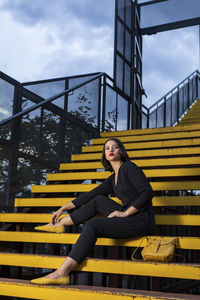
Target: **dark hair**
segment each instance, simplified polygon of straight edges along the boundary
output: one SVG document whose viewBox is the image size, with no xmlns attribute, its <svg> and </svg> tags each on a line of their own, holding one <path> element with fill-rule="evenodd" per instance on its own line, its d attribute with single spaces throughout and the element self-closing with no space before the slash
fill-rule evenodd
<svg viewBox="0 0 200 300">
<path fill-rule="evenodd" d="M 127 153 L 123 144 L 119 139 L 115 138 L 109 138 L 109 140 L 108 138 L 104 144 L 102 154 L 101 162 L 104 167 L 106 171 L 110 171 L 112 172 L 114 171 L 109 161 L 106 159 L 105 154 L 105 146 L 108 141 L 115 141 L 119 147 L 121 151 L 121 159 L 123 162 L 126 161 L 130 160 L 130 159 Z"/>
</svg>

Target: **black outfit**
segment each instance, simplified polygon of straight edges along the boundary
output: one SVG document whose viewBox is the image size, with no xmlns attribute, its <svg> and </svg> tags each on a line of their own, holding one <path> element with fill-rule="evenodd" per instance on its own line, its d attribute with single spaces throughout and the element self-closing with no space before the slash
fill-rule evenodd
<svg viewBox="0 0 200 300">
<path fill-rule="evenodd" d="M 72 258 L 79 263 L 86 257 L 90 250 L 95 244 L 98 237 L 117 238 L 127 238 L 155 234 L 155 219 L 152 204 L 153 191 L 143 171 L 130 161 L 125 161 L 119 168 L 117 183 L 115 186 L 115 175 L 114 173 L 101 184 L 89 192 L 82 194 L 72 201 L 76 208 L 70 215 L 71 218 L 74 224 L 79 224 L 91 219 L 84 226 L 82 233 L 74 246 L 68 256 Z M 108 215 L 116 210 L 119 211 L 126 211 L 131 205 L 138 209 L 138 212 L 127 217 L 119 217 L 107 218 Z M 122 201 L 122 206 L 106 196 L 112 193 L 114 192 L 115 196 Z M 100 218 L 90 219 L 100 213 L 105 217 Z"/>
</svg>

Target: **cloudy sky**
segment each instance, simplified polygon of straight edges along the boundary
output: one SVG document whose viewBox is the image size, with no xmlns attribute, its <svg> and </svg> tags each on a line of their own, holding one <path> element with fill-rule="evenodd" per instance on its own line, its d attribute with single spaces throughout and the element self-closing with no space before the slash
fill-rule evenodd
<svg viewBox="0 0 200 300">
<path fill-rule="evenodd" d="M 0 0 L 0 26 L 1 30 L 0 39 L 0 70 L 21 82 L 72 75 L 103 71 L 113 77 L 114 16 L 115 0 L 33 0 Z M 157 100 L 196 69 L 199 68 L 199 30 L 198 26 L 176 30 L 143 37 L 143 48 L 143 84 L 148 96 L 144 103 L 148 106 Z M 186 0 L 190 4 L 183 13 L 190 12 L 185 17 L 200 16 L 200 0 Z M 180 12 L 180 3 L 185 4 L 185 0 L 169 0 L 176 5 L 174 9 Z M 158 20 L 158 16 L 164 21 L 166 9 L 159 12 L 154 20 Z M 143 20 L 152 20 L 152 18 L 148 18 L 146 10 L 143 14 Z"/>
</svg>

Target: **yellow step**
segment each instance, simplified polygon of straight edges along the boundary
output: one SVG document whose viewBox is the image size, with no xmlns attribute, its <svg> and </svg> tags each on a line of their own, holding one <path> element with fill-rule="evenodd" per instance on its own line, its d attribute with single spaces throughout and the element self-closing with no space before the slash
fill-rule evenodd
<svg viewBox="0 0 200 300">
<path fill-rule="evenodd" d="M 189 120 L 188 119 L 180 121 L 179 125 L 180 123 L 180 125 L 187 124 L 187 123 L 191 124 L 194 123 L 192 124 L 199 123 L 200 123 L 200 120 Z"/>
<path fill-rule="evenodd" d="M 159 158 L 149 159 L 145 158 L 141 160 L 130 160 L 133 162 L 137 164 L 138 166 L 143 168 L 148 167 L 156 167 L 163 166 L 161 167 L 174 166 L 187 166 L 185 165 L 191 166 L 200 165 L 200 157 L 178 157 L 174 158 Z M 78 162 L 74 163 L 64 163 L 60 164 L 60 169 L 61 171 L 80 170 L 90 170 L 95 169 L 93 170 L 99 169 L 103 169 L 101 162 Z"/>
<path fill-rule="evenodd" d="M 19 223 L 47 223 L 51 222 L 52 214 L 48 214 L 42 213 L 44 214 L 30 213 L 0 213 L 0 222 Z M 200 216 L 198 215 L 179 215 L 181 214 L 173 215 L 163 215 L 165 214 L 159 215 L 158 214 L 155 216 L 156 220 L 156 224 L 159 225 L 178 225 L 183 226 L 181 225 L 192 226 L 199 226 L 200 224 Z M 68 214 L 63 214 L 64 217 Z"/>
<path fill-rule="evenodd" d="M 200 129 L 200 125 L 189 125 L 182 128 L 172 127 L 167 127 L 153 128 L 143 129 L 125 130 L 120 131 L 102 132 L 100 133 L 101 137 L 119 136 L 136 135 L 143 135 L 148 134 L 152 135 L 158 133 L 162 134 L 165 133 L 172 132 L 172 133 L 176 132 L 189 131 L 193 131 L 198 130 Z"/>
<path fill-rule="evenodd" d="M 62 243 L 69 244 L 75 244 L 80 235 L 81 234 L 67 233 L 58 234 L 52 233 L 28 232 L 3 231 L 0 231 L 0 241 L 15 242 L 22 242 L 41 243 L 64 244 Z M 142 237 L 137 238 L 123 239 L 99 238 L 98 237 L 96 244 L 98 246 L 113 246 L 134 247 L 139 247 L 137 246 L 144 247 L 146 244 L 146 240 Z M 200 237 L 178 237 L 179 241 L 177 245 L 177 249 L 185 249 L 200 250 Z M 167 235 L 164 237 L 156 236 L 154 237 L 159 238 L 168 239 Z"/>
<path fill-rule="evenodd" d="M 87 192 L 98 186 L 100 184 L 61 184 L 57 185 L 33 185 L 32 188 L 32 192 L 35 193 L 56 193 L 77 192 Z M 200 186 L 199 181 L 181 181 L 183 182 L 177 181 L 172 181 L 170 182 L 152 182 L 150 183 L 154 191 L 167 190 L 199 190 Z"/>
<path fill-rule="evenodd" d="M 123 260 L 93 259 L 85 259 L 82 264 L 81 264 L 73 270 L 89 272 L 97 272 L 115 274 L 138 275 L 146 276 L 167 277 L 187 279 L 200 280 L 200 264 L 166 263 L 151 262 Z M 40 268 L 51 268 L 56 269 L 65 261 L 65 257 L 56 256 L 36 255 L 25 254 L 5 253 L 0 253 L 0 264 L 4 265 L 13 266 L 18 266 Z"/>
<path fill-rule="evenodd" d="M 192 131 L 175 132 L 169 133 L 164 133 L 149 135 L 125 135 L 125 134 L 121 136 L 116 134 L 115 136 L 113 133 L 113 137 L 118 137 L 123 143 L 130 142 L 139 142 L 152 141 L 173 140 L 187 138 L 193 138 L 198 137 L 200 136 L 199 132 L 199 128 L 198 130 Z M 108 138 L 103 137 L 102 138 L 94 139 L 92 139 L 92 145 L 103 145 L 107 139 Z M 180 127 L 176 127 L 178 126 L 175 127 L 180 129 L 180 130 L 186 126 Z M 111 137 L 112 137 L 111 133 L 110 136 Z"/>
<path fill-rule="evenodd" d="M 190 116 L 186 116 L 179 122 L 185 122 L 183 121 L 188 122 L 193 122 L 196 123 L 194 122 L 198 123 L 200 121 L 200 117 L 198 116 L 199 117 L 191 115 Z"/>
<path fill-rule="evenodd" d="M 186 118 L 191 119 L 189 118 L 194 119 L 199 119 L 200 115 L 199 117 L 200 110 L 197 112 L 189 112 L 181 119 L 183 120 L 184 119 L 188 119 Z"/>
<path fill-rule="evenodd" d="M 176 125 L 180 127 L 185 125 L 187 123 L 183 122 L 184 123 L 180 122 Z M 196 122 L 193 122 L 194 125 Z M 191 121 L 190 123 L 192 123 Z M 200 123 L 199 121 L 198 123 Z"/>
<path fill-rule="evenodd" d="M 92 286 L 82 286 L 80 287 L 76 285 L 62 286 L 44 286 L 32 284 L 31 285 L 30 281 L 2 278 L 0 278 L 0 295 L 24 298 L 26 295 L 26 299 L 55 300 L 55 299 L 64 300 L 68 299 L 73 300 L 111 300 L 165 300 L 191 300 L 190 295 L 182 294 L 175 294 L 163 293 L 151 291 L 147 291 L 126 289 L 98 287 Z"/>
<path fill-rule="evenodd" d="M 97 179 L 95 180 L 101 179 L 105 179 L 110 176 L 111 173 L 107 171 L 108 172 L 91 172 L 61 173 L 47 174 L 47 181 L 58 181 L 77 180 L 92 180 Z M 144 170 L 145 175 L 148 177 L 174 177 L 193 176 L 200 176 L 200 168 L 180 168 L 178 169 L 172 168 L 168 169 L 160 169 Z"/>
<path fill-rule="evenodd" d="M 187 113 L 189 114 L 190 113 L 198 113 L 200 110 L 200 105 L 196 106 L 193 106 L 189 109 Z"/>
<path fill-rule="evenodd" d="M 130 158 L 139 158 L 146 157 L 150 158 L 154 157 L 173 156 L 177 156 L 196 155 L 200 155 L 200 147 L 186 147 L 180 148 L 182 147 L 177 147 L 177 148 L 157 149 L 145 150 L 141 150 L 127 151 L 128 154 Z M 101 153 L 92 153 L 88 154 L 74 154 L 71 156 L 71 160 L 73 161 L 100 160 L 101 158 Z"/>
<path fill-rule="evenodd" d="M 126 150 L 141 149 L 161 148 L 180 147 L 191 146 L 195 146 L 200 145 L 200 138 L 194 138 L 192 139 L 182 139 L 162 141 L 158 141 L 152 142 L 150 141 L 146 142 L 124 143 L 125 148 Z M 82 152 L 86 153 L 91 152 L 102 152 L 103 148 L 103 145 L 99 145 L 95 146 L 96 145 L 92 146 L 83 146 L 82 148 Z"/>
<path fill-rule="evenodd" d="M 67 203 L 71 202 L 71 201 L 76 198 L 72 198 L 68 197 L 70 198 L 16 198 L 15 201 L 15 207 L 59 207 L 64 205 Z M 199 206 L 200 204 L 200 196 L 168 196 L 166 197 L 154 197 L 152 200 L 153 206 Z M 121 204 L 121 200 L 115 197 L 111 197 L 111 199 Z"/>
<path fill-rule="evenodd" d="M 200 119 L 198 118 L 184 118 L 184 119 L 179 122 L 182 123 L 186 123 L 184 124 L 191 123 L 200 123 Z"/>
</svg>

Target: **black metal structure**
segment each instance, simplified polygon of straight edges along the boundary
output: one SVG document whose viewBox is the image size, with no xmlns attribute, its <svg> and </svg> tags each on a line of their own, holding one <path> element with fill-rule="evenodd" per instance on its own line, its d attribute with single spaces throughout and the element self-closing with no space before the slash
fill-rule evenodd
<svg viewBox="0 0 200 300">
<path fill-rule="evenodd" d="M 142 24 L 141 23 L 140 30 L 142 35 L 146 35 L 157 34 L 155 33 L 171 30 L 192 26 L 199 25 L 200 23 L 199 10 L 200 12 L 200 4 L 198 0 L 189 0 L 191 1 L 183 0 L 179 1 L 169 0 L 154 0 L 152 1 L 148 1 L 137 4 L 140 7 Z M 155 18 L 152 16 L 158 16 Z"/>
<path fill-rule="evenodd" d="M 113 86 L 113 81 L 109 76 L 104 73 L 97 73 L 32 82 L 27 82 L 22 84 L 1 72 L 0 73 L 1 86 L 7 86 L 7 93 L 4 94 L 6 103 L 10 102 L 10 117 L 4 118 L 0 123 L 0 135 L 1 145 L 0 149 L 1 173 L 1 181 L 0 179 L 1 190 L 0 201 L 1 205 L 10 205 L 12 208 L 12 199 L 17 195 L 30 195 L 30 185 L 35 183 L 39 184 L 43 182 L 45 174 L 58 169 L 60 163 L 70 161 L 71 153 L 80 153 L 82 145 L 88 145 L 93 137 L 98 137 L 100 131 L 120 130 L 127 129 L 127 123 L 129 107 L 128 102 L 128 97 L 124 96 L 121 91 L 116 91 Z M 23 177 L 26 172 L 27 176 Z"/>
<path fill-rule="evenodd" d="M 120 90 L 129 97 L 130 108 L 130 112 L 128 122 L 129 125 L 128 128 L 141 128 L 142 120 L 142 95 L 143 91 L 142 82 L 142 38 L 140 32 L 140 10 L 137 1 L 127 0 L 122 1 L 116 0 L 115 23 L 115 37 L 114 60 L 114 77 L 115 87 Z"/>
<path fill-rule="evenodd" d="M 169 0 L 155 0 L 142 2 L 129 0 L 115 0 L 115 25 L 114 70 L 114 81 L 116 89 L 119 90 L 128 97 L 130 107 L 128 121 L 128 129 L 139 128 L 144 127 L 145 109 L 142 105 L 142 95 L 146 95 L 142 83 L 142 36 L 154 34 L 160 32 L 192 26 L 199 25 L 200 21 L 199 12 L 200 8 L 200 4 L 198 0 L 193 0 L 189 1 L 183 0 L 179 1 Z M 160 15 L 165 17 L 155 18 L 155 15 Z M 165 21 L 169 19 L 169 23 Z M 147 128 L 150 125 L 146 124 Z M 169 123 L 164 121 L 165 124 Z M 162 125 L 163 121 L 160 122 Z"/>
</svg>

